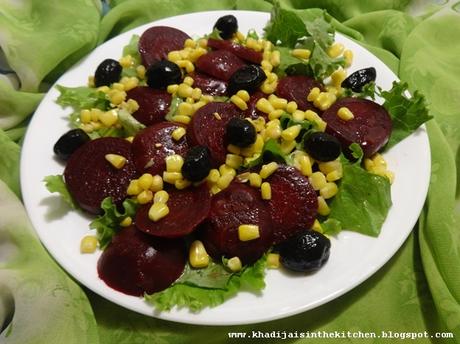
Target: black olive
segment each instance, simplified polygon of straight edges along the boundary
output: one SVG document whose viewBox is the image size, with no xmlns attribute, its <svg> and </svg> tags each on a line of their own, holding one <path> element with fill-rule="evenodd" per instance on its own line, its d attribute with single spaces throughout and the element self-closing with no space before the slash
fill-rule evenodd
<svg viewBox="0 0 460 344">
<path fill-rule="evenodd" d="M 231 76 L 228 83 L 228 91 L 230 95 L 234 94 L 239 90 L 245 90 L 250 93 L 256 90 L 263 82 L 266 78 L 266 74 L 260 66 L 254 65 L 247 65 L 240 68 L 235 72 Z"/>
<path fill-rule="evenodd" d="M 256 139 L 256 132 L 254 126 L 247 120 L 236 117 L 233 117 L 228 123 L 226 127 L 226 136 L 228 143 L 240 147 L 247 147 L 254 143 Z"/>
<path fill-rule="evenodd" d="M 283 266 L 290 270 L 301 272 L 312 272 L 321 268 L 327 261 L 329 257 L 331 244 L 329 239 L 322 234 L 313 230 L 305 230 L 295 235 L 277 246 L 280 256 L 280 260 Z"/>
<path fill-rule="evenodd" d="M 184 160 L 184 163 L 181 170 L 182 174 L 186 179 L 190 181 L 197 182 L 207 177 L 212 166 L 211 162 L 210 153 L 208 148 L 204 146 L 195 146 L 189 150 Z"/>
<path fill-rule="evenodd" d="M 316 160 L 325 162 L 334 160 L 340 156 L 341 150 L 341 145 L 338 139 L 331 135 L 323 132 L 314 132 L 307 137 L 303 144 L 305 150 L 310 156 Z"/>
<path fill-rule="evenodd" d="M 104 86 L 108 86 L 111 84 L 120 80 L 121 73 L 122 71 L 122 67 L 118 61 L 111 59 L 106 59 L 100 63 L 95 72 L 94 81 L 96 87 Z"/>
<path fill-rule="evenodd" d="M 155 63 L 149 67 L 146 73 L 148 86 L 152 88 L 156 88 L 163 89 L 172 84 L 179 84 L 182 78 L 182 74 L 180 69 L 177 64 L 174 63 L 167 60 L 162 60 Z"/>
<path fill-rule="evenodd" d="M 62 135 L 55 144 L 53 149 L 55 154 L 62 160 L 67 160 L 72 154 L 74 152 L 81 146 L 86 142 L 90 141 L 90 137 L 81 129 L 73 129 Z"/>
<path fill-rule="evenodd" d="M 361 92 L 364 85 L 376 80 L 376 71 L 374 67 L 371 67 L 362 69 L 356 71 L 347 77 L 341 84 L 342 87 L 350 89 L 354 92 Z"/>
<path fill-rule="evenodd" d="M 225 15 L 227 16 L 220 17 L 216 22 L 213 28 L 219 30 L 221 38 L 224 39 L 228 39 L 232 37 L 237 31 L 238 29 L 238 24 L 237 19 L 235 16 L 231 15 Z"/>
</svg>

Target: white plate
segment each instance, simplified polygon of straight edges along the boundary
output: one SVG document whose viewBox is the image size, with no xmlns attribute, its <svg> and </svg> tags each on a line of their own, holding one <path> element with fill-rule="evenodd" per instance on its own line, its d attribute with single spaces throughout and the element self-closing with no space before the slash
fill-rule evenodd
<svg viewBox="0 0 460 344">
<path fill-rule="evenodd" d="M 32 222 L 43 244 L 60 265 L 77 280 L 90 289 L 107 299 L 136 312 L 168 320 L 196 324 L 224 325 L 253 323 L 277 319 L 309 310 L 338 297 L 367 279 L 390 259 L 406 239 L 416 222 L 426 197 L 430 172 L 430 153 L 427 135 L 423 127 L 385 154 L 390 170 L 394 171 L 396 177 L 391 189 L 393 204 L 379 237 L 375 238 L 345 231 L 332 240 L 331 254 L 328 263 L 318 272 L 309 276 L 295 276 L 276 270 L 267 270 L 265 291 L 259 296 L 243 292 L 220 306 L 194 314 L 185 309 L 158 313 L 140 298 L 126 295 L 109 288 L 97 277 L 96 264 L 101 253 L 81 255 L 79 251 L 79 244 L 82 236 L 94 232 L 88 229 L 90 218 L 78 212 L 68 210 L 58 196 L 50 194 L 44 187 L 43 178 L 48 175 L 62 174 L 64 166 L 53 157 L 52 147 L 58 138 L 69 129 L 68 116 L 72 110 L 60 108 L 55 102 L 60 93 L 53 87 L 39 106 L 29 126 L 23 147 L 21 161 L 21 183 L 24 202 Z M 241 32 L 247 32 L 251 27 L 261 32 L 269 18 L 268 13 L 241 11 L 215 11 L 176 16 L 145 25 L 120 35 L 102 45 L 59 79 L 56 83 L 67 86 L 80 86 L 86 84 L 88 75 L 93 74 L 98 64 L 106 58 L 119 58 L 122 53 L 122 47 L 127 44 L 133 34 L 140 34 L 152 25 L 165 25 L 178 28 L 191 35 L 202 35 L 210 32 L 217 18 L 225 14 L 233 13 L 238 19 Z M 354 61 L 351 71 L 374 65 L 377 71 L 377 84 L 386 89 L 390 88 L 393 80 L 398 79 L 384 64 L 369 52 L 346 37 L 337 34 L 337 39 L 354 52 Z"/>
</svg>

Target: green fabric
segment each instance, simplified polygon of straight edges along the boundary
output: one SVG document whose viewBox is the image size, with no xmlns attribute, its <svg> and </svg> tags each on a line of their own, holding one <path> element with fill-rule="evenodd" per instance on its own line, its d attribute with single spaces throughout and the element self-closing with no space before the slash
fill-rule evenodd
<svg viewBox="0 0 460 344">
<path fill-rule="evenodd" d="M 345 295 L 316 309 L 281 320 L 254 325 L 225 327 L 209 327 L 177 324 L 143 316 L 126 310 L 78 286 L 49 257 L 36 238 L 19 199 L 13 193 L 19 194 L 18 180 L 20 141 L 29 116 L 43 95 L 37 92 L 47 88 L 43 81 L 51 82 L 79 58 L 86 54 L 99 42 L 148 21 L 172 15 L 210 9 L 244 9 L 270 11 L 271 3 L 260 0 L 215 1 L 155 0 L 119 0 L 111 2 L 109 12 L 102 18 L 100 2 L 87 0 L 30 0 L 18 1 L 0 0 L 0 45 L 12 70 L 16 72 L 21 83 L 21 91 L 15 91 L 6 79 L 0 79 L 0 156 L 0 198 L 0 342 L 9 344 L 30 343 L 206 343 L 245 342 L 241 339 L 228 339 L 228 331 L 346 331 L 379 332 L 386 329 L 395 332 L 453 332 L 456 338 L 445 342 L 460 342 L 460 205 L 459 201 L 460 133 L 460 39 L 460 4 L 423 5 L 423 1 L 397 0 L 373 1 L 355 0 L 302 0 L 282 1 L 283 6 L 295 10 L 303 18 L 315 17 L 323 7 L 334 17 L 337 29 L 351 36 L 387 63 L 413 90 L 417 89 L 426 95 L 434 119 L 428 125 L 432 157 L 432 174 L 428 198 L 414 232 L 394 257 L 371 278 Z M 388 343 L 396 340 L 371 339 L 313 340 L 300 339 L 283 341 L 299 343 L 315 342 Z M 427 338 L 414 341 L 418 343 L 443 342 L 438 339 Z M 412 15 L 417 8 L 420 16 Z"/>
</svg>

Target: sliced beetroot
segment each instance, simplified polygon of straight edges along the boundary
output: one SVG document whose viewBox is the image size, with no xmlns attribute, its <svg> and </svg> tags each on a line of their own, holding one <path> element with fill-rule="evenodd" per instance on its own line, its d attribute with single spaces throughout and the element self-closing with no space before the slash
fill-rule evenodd
<svg viewBox="0 0 460 344">
<path fill-rule="evenodd" d="M 103 199 L 110 196 L 115 204 L 120 204 L 126 196 L 126 191 L 130 180 L 136 178 L 137 174 L 131 150 L 131 144 L 127 140 L 120 138 L 106 137 L 96 139 L 88 142 L 76 150 L 70 157 L 64 171 L 64 178 L 69 191 L 79 206 L 90 213 L 97 214 L 101 211 L 100 205 Z M 104 158 L 108 154 L 115 154 L 120 155 L 126 158 L 126 163 L 121 169 L 117 169 Z"/>
<path fill-rule="evenodd" d="M 217 51 L 211 51 L 206 54 L 202 55 L 196 62 L 196 66 L 199 71 L 207 74 L 213 77 L 221 80 L 228 81 L 234 72 L 246 64 L 243 61 L 231 52 L 224 50 L 219 50 Z"/>
<path fill-rule="evenodd" d="M 272 230 L 272 223 L 269 210 L 265 201 L 261 200 L 260 191 L 245 184 L 232 182 L 229 187 L 215 195 L 212 199 L 210 212 L 208 218 L 200 228 L 200 236 L 208 253 L 218 261 L 223 256 L 230 258 L 237 256 L 245 264 L 251 264 L 261 257 L 273 243 Z M 256 239 L 245 241 L 239 240 L 238 231 L 239 226 L 245 224 L 250 224 L 259 226 L 260 237 Z"/>
<path fill-rule="evenodd" d="M 231 52 L 240 58 L 250 63 L 260 64 L 263 58 L 262 53 L 255 50 L 229 40 L 222 40 L 209 38 L 207 42 L 207 46 L 215 50 L 226 50 Z"/>
<path fill-rule="evenodd" d="M 156 222 L 149 219 L 148 213 L 152 203 L 141 206 L 136 214 L 136 224 L 140 230 L 148 234 L 153 235 L 158 237 L 171 238 L 183 237 L 190 233 L 207 217 L 211 202 L 211 197 L 206 183 L 196 187 L 191 187 L 181 190 L 173 188 L 168 190 L 169 197 L 167 204 L 169 211 L 168 215 Z"/>
<path fill-rule="evenodd" d="M 106 248 L 99 259 L 97 267 L 99 276 L 106 284 L 112 288 L 128 295 L 141 296 L 145 293 L 151 294 L 165 289 L 180 277 L 184 269 L 186 261 L 186 250 L 183 240 L 170 240 L 152 237 L 140 231 L 132 226 L 123 229 L 113 237 L 111 244 Z"/>
<path fill-rule="evenodd" d="M 163 121 L 169 110 L 171 103 L 171 95 L 165 91 L 144 86 L 140 86 L 132 89 L 127 92 L 127 99 L 133 99 L 138 103 L 139 109 L 132 114 L 138 121 L 147 126 Z"/>
<path fill-rule="evenodd" d="M 257 91 L 251 95 L 249 100 L 247 103 L 248 109 L 243 112 L 244 117 L 249 117 L 253 119 L 257 119 L 258 117 L 262 117 L 266 120 L 268 120 L 268 115 L 265 113 L 261 111 L 256 108 L 256 104 L 259 99 L 266 97 L 264 93 L 260 91 Z"/>
<path fill-rule="evenodd" d="M 241 111 L 232 103 L 216 102 L 210 102 L 196 111 L 187 129 L 187 134 L 190 139 L 190 142 L 194 145 L 200 145 L 208 147 L 211 153 L 211 156 L 215 163 L 220 164 L 225 162 L 227 151 L 226 147 L 227 147 L 225 135 L 227 122 L 228 123 L 232 117 L 242 117 Z"/>
<path fill-rule="evenodd" d="M 194 79 L 193 87 L 197 87 L 197 88 L 201 89 L 202 93 L 204 94 L 216 96 L 224 96 L 227 91 L 228 83 L 225 81 L 217 79 L 202 73 L 197 72 L 190 75 Z"/>
<path fill-rule="evenodd" d="M 140 37 L 138 47 L 142 60 L 142 62 L 147 68 L 154 63 L 163 59 L 167 59 L 167 56 L 170 51 L 179 50 L 183 49 L 185 40 L 191 37 L 186 34 L 186 33 L 175 28 L 164 26 L 155 26 L 146 30 Z"/>
<path fill-rule="evenodd" d="M 161 122 L 155 124 L 140 131 L 134 138 L 132 145 L 132 149 L 135 165 L 139 172 L 146 173 L 150 173 L 153 175 L 161 174 L 166 168 L 165 158 L 170 155 L 178 154 L 184 157 L 189 148 L 186 136 L 177 141 L 172 138 L 172 132 L 183 125 L 170 122 Z"/>
<path fill-rule="evenodd" d="M 299 109 L 304 111 L 307 110 L 319 111 L 311 102 L 307 101 L 307 97 L 311 90 L 315 87 L 317 87 L 321 90 L 323 90 L 323 86 L 319 82 L 312 78 L 307 76 L 286 76 L 279 80 L 275 94 L 279 97 L 287 99 L 289 101 L 293 101 L 297 103 Z"/>
<path fill-rule="evenodd" d="M 386 144 L 391 133 L 392 127 L 391 119 L 387 111 L 381 105 L 369 100 L 349 97 L 340 99 L 327 110 L 323 113 L 322 117 L 327 123 L 326 132 L 336 137 L 341 143 L 344 150 L 348 150 L 349 145 L 354 142 L 359 144 L 363 150 L 365 157 L 370 157 Z M 343 120 L 337 116 L 337 111 L 342 107 L 346 107 L 353 113 L 354 118 L 348 121 Z"/>
<path fill-rule="evenodd" d="M 281 165 L 266 181 L 270 183 L 272 196 L 268 203 L 274 227 L 274 242 L 278 243 L 283 241 L 300 231 L 311 228 L 316 217 L 318 205 L 316 192 L 311 185 L 307 177 L 303 176 L 298 170 L 292 167 Z"/>
</svg>

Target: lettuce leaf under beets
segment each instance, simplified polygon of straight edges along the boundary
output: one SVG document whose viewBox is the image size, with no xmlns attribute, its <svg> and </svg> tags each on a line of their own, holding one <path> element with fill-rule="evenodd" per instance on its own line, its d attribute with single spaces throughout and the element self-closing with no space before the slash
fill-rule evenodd
<svg viewBox="0 0 460 344">
<path fill-rule="evenodd" d="M 57 103 L 63 106 L 70 106 L 77 110 L 94 108 L 98 108 L 102 110 L 108 109 L 110 103 L 106 96 L 104 92 L 98 91 L 94 88 L 86 87 L 68 87 L 57 85 L 56 87 L 59 91 L 61 93 L 57 100 Z"/>
<path fill-rule="evenodd" d="M 360 166 L 360 159 L 355 163 L 351 163 L 343 159 L 343 177 L 340 182 L 338 194 L 332 199 L 330 206 L 331 211 L 325 223 L 325 232 L 337 232 L 341 229 L 353 231 L 376 237 L 379 235 L 381 228 L 391 206 L 391 192 L 390 183 L 387 178 L 374 174 L 368 172 Z"/>
<path fill-rule="evenodd" d="M 215 273 L 222 273 L 226 275 L 219 277 L 219 288 L 211 288 L 200 286 L 204 281 L 194 281 L 190 278 L 182 277 L 174 284 L 163 291 L 149 295 L 145 295 L 146 301 L 151 302 L 159 311 L 169 310 L 175 307 L 181 308 L 186 307 L 193 311 L 197 312 L 206 307 L 214 307 L 220 305 L 228 299 L 236 294 L 242 289 L 258 293 L 265 287 L 264 276 L 265 278 L 266 256 L 264 256 L 251 266 L 244 267 L 241 272 L 228 274 L 222 266 L 215 270 L 215 265 L 211 265 L 207 268 L 203 269 L 202 275 L 210 275 L 206 270 L 214 270 Z M 191 275 L 186 271 L 184 275 Z"/>
<path fill-rule="evenodd" d="M 75 209 L 78 208 L 69 191 L 65 183 L 62 175 L 49 175 L 44 178 L 45 185 L 49 192 L 53 193 L 57 193 L 60 194 L 63 199 L 70 207 Z"/>
<path fill-rule="evenodd" d="M 274 44 L 290 48 L 294 48 L 297 43 L 298 39 L 308 34 L 307 30 L 304 23 L 301 18 L 297 16 L 294 12 L 280 8 L 279 3 L 275 3 L 271 14 L 271 18 L 267 25 L 264 29 L 266 38 Z"/>
<path fill-rule="evenodd" d="M 408 84 L 404 82 L 393 82 L 392 90 L 384 91 L 380 90 L 380 96 L 385 99 L 383 106 L 389 113 L 391 117 L 393 126 L 391 135 L 389 141 L 386 146 L 386 149 L 390 148 L 411 134 L 424 123 L 434 117 L 429 115 L 425 97 L 416 90 L 410 98 L 405 95 L 405 92 L 408 91 Z"/>
<path fill-rule="evenodd" d="M 120 228 L 120 224 L 127 216 L 134 217 L 139 204 L 131 199 L 126 199 L 122 204 L 123 208 L 123 212 L 120 212 L 109 196 L 103 200 L 101 204 L 104 214 L 99 216 L 90 223 L 90 228 L 97 230 L 97 236 L 101 249 L 103 249 L 110 243 L 113 236 L 117 233 Z"/>
</svg>

